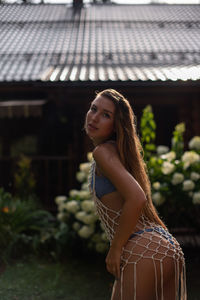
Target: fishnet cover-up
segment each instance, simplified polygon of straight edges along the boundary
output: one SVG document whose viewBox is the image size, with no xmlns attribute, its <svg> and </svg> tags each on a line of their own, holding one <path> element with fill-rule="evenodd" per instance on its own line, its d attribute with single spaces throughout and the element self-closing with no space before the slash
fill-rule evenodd
<svg viewBox="0 0 200 300">
<path fill-rule="evenodd" d="M 115 279 L 111 300 L 134 300 L 139 299 L 172 300 L 176 299 L 187 300 L 186 286 L 186 275 L 184 255 L 180 246 L 176 239 L 166 230 L 165 230 L 159 225 L 152 223 L 142 214 L 138 221 L 132 237 L 131 236 L 122 250 L 120 270 L 120 279 L 116 280 Z M 108 207 L 96 196 L 95 189 L 95 161 L 92 162 L 90 174 L 89 184 L 98 215 L 111 245 L 117 227 L 119 224 L 119 220 L 122 210 L 116 211 Z M 153 289 L 153 296 L 144 296 L 148 291 L 148 282 Z M 148 281 L 147 279 L 143 285 L 143 280 L 145 276 L 149 276 Z M 166 284 L 172 280 L 171 286 Z M 149 287 L 149 295 L 152 294 Z"/>
</svg>

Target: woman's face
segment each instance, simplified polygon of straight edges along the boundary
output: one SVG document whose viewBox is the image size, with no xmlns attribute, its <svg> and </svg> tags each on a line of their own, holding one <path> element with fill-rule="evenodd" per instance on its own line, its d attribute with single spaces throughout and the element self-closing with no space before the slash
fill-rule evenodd
<svg viewBox="0 0 200 300">
<path fill-rule="evenodd" d="M 111 137 L 114 131 L 115 106 L 113 102 L 104 96 L 98 95 L 91 104 L 91 106 L 86 116 L 86 121 L 85 126 L 87 135 L 91 138 L 95 146 L 105 141 Z"/>
</svg>

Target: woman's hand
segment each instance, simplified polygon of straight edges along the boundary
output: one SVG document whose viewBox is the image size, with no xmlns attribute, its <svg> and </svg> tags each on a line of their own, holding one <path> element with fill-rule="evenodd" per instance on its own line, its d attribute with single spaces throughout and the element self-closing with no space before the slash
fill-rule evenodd
<svg viewBox="0 0 200 300">
<path fill-rule="evenodd" d="M 120 262 L 121 252 L 122 250 L 118 248 L 111 245 L 111 246 L 107 255 L 106 260 L 106 267 L 108 271 L 109 272 L 113 275 L 114 275 L 116 279 L 119 279 L 120 277 Z"/>
</svg>

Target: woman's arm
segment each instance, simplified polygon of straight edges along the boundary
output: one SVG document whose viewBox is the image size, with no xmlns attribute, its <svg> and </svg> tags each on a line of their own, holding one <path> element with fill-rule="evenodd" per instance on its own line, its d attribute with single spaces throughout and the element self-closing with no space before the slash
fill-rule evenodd
<svg viewBox="0 0 200 300">
<path fill-rule="evenodd" d="M 105 143 L 100 145 L 96 147 L 93 153 L 94 158 L 103 175 L 107 177 L 114 185 L 123 198 L 124 202 L 121 215 L 119 221 L 119 225 L 117 228 L 110 250 L 107 255 L 106 262 L 108 271 L 112 273 L 115 277 L 119 278 L 120 268 L 120 257 L 122 248 L 126 243 L 129 237 L 133 231 L 136 225 L 142 209 L 146 201 L 146 198 L 144 192 L 140 186 L 134 178 L 125 168 L 121 162 L 115 146 L 109 143 Z"/>
</svg>

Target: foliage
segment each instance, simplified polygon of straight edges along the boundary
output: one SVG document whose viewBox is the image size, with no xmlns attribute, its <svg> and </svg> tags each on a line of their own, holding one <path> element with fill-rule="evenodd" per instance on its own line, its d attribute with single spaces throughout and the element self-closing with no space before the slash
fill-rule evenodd
<svg viewBox="0 0 200 300">
<path fill-rule="evenodd" d="M 28 157 L 22 154 L 20 157 L 20 158 L 17 163 L 17 169 L 14 175 L 14 181 L 15 191 L 16 195 L 22 199 L 28 199 L 30 195 L 32 198 L 35 192 L 36 182 L 36 181 L 32 172 L 31 171 L 31 159 Z"/>
<path fill-rule="evenodd" d="M 1 257 L 7 258 L 12 257 L 20 256 L 27 251 L 36 253 L 41 250 L 48 249 L 48 246 L 53 244 L 56 240 L 60 240 L 62 235 L 62 243 L 64 240 L 63 238 L 64 232 L 66 236 L 67 225 L 61 225 L 55 226 L 55 219 L 49 212 L 37 208 L 35 202 L 29 196 L 29 200 L 23 201 L 18 198 L 13 198 L 9 192 L 5 192 L 3 188 L 0 188 L 0 247 Z M 55 255 L 55 252 L 59 250 L 52 247 L 51 250 L 52 251 L 51 255 Z"/>
<path fill-rule="evenodd" d="M 184 148 L 184 144 L 183 135 L 185 131 L 185 124 L 183 123 L 179 123 L 181 124 L 176 125 L 173 134 L 172 142 L 172 146 L 171 150 L 175 152 L 178 159 L 182 156 Z"/>
<path fill-rule="evenodd" d="M 149 105 L 144 108 L 143 113 L 140 124 L 141 136 L 141 141 L 143 146 L 144 152 L 144 159 L 147 160 L 156 149 L 155 142 L 156 134 L 155 129 L 156 131 L 156 124 L 154 120 L 154 115 L 152 111 L 152 107 Z"/>
<path fill-rule="evenodd" d="M 69 235 L 68 232 L 68 224 L 58 222 L 54 216 L 48 211 L 41 209 L 35 192 L 36 182 L 33 174 L 31 170 L 31 159 L 23 155 L 22 154 L 17 164 L 17 169 L 14 175 L 15 181 L 15 194 L 14 196 L 0 188 L 0 251 L 1 257 L 7 258 L 12 257 L 21 256 L 27 252 L 33 252 L 36 254 L 40 254 L 45 253 L 56 259 L 62 254 L 66 247 Z"/>
</svg>

